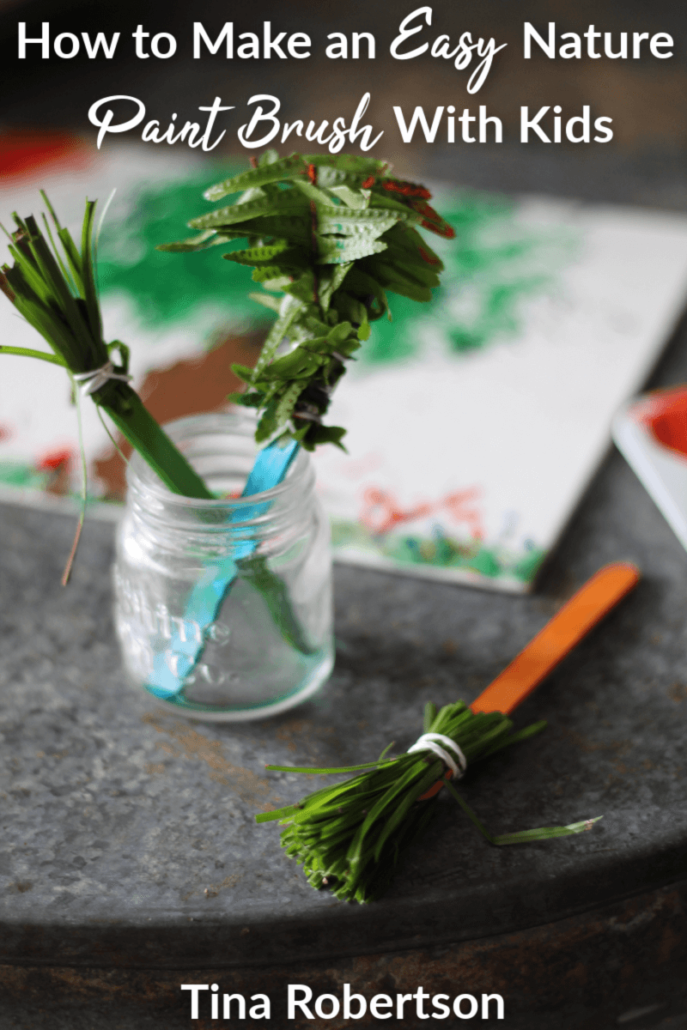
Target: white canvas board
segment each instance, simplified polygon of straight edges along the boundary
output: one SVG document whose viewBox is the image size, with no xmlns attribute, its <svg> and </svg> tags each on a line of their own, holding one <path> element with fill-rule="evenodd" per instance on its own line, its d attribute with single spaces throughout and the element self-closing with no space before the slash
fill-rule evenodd
<svg viewBox="0 0 687 1030">
<path fill-rule="evenodd" d="M 687 282 L 687 218 L 532 198 L 518 203 L 515 219 L 523 230 L 532 225 L 558 228 L 573 244 L 549 282 L 521 302 L 518 329 L 473 352 L 453 355 L 442 343 L 450 313 L 428 316 L 420 326 L 424 345 L 415 356 L 392 367 L 355 366 L 334 403 L 333 419 L 351 427 L 346 440 L 350 458 L 326 449 L 315 458 L 323 497 L 340 530 L 340 558 L 516 590 L 527 589 L 534 564 L 552 548 L 609 443 L 611 419 L 619 404 L 643 381 L 682 310 Z M 471 568 L 469 558 L 461 565 L 441 565 L 434 555 L 446 537 L 476 551 L 478 534 L 494 560 L 486 574 Z M 423 551 L 413 563 L 411 550 L 402 564 L 392 558 L 404 538 Z M 458 295 L 462 283 L 450 284 Z"/>
</svg>

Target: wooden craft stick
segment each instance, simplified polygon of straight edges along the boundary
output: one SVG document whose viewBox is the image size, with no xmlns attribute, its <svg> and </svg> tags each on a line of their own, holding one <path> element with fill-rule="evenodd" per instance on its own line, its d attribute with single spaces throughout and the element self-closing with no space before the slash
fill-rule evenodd
<svg viewBox="0 0 687 1030">
<path fill-rule="evenodd" d="M 617 562 L 605 566 L 589 579 L 584 585 L 553 617 L 533 639 L 470 706 L 474 713 L 498 711 L 507 715 L 530 694 L 549 673 L 570 651 L 638 582 L 640 574 L 636 566 L 627 562 Z"/>
</svg>

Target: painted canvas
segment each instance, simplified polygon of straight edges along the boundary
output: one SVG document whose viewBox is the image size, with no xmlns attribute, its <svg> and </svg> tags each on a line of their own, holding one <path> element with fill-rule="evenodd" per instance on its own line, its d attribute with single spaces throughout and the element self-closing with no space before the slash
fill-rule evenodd
<svg viewBox="0 0 687 1030">
<path fill-rule="evenodd" d="M 514 198 L 446 186 L 435 189 L 436 205 L 456 229 L 456 240 L 440 242 L 446 273 L 431 305 L 423 306 L 392 296 L 393 320 L 377 324 L 335 397 L 331 421 L 347 426 L 347 454 L 329 445 L 315 455 L 319 488 L 330 517 L 337 559 L 394 571 L 515 591 L 529 590 L 546 553 L 553 547 L 608 443 L 613 412 L 643 382 L 680 313 L 687 293 L 687 217 L 542 198 Z M 101 154 L 78 142 L 53 139 L 50 145 L 17 139 L 14 163 L 6 160 L 0 184 L 0 218 L 6 225 L 14 208 L 25 214 L 38 209 L 37 186 L 44 186 L 65 218 L 76 226 L 85 195 L 104 201 L 117 186 L 99 237 L 100 284 L 108 337 L 131 345 L 136 387 L 159 420 L 220 408 L 237 385 L 229 365 L 254 361 L 265 324 L 263 309 L 249 300 L 250 270 L 218 259 L 217 251 L 184 255 L 159 254 L 154 245 L 182 236 L 187 218 L 204 210 L 203 188 L 232 171 L 131 146 L 113 147 Z M 3 498 L 60 506 L 78 491 L 78 438 L 75 413 L 62 371 L 4 354 L 0 382 L 0 490 Z M 124 464 L 92 407 L 83 406 L 93 512 L 115 514 L 124 489 Z M 18 346 L 37 346 L 8 303 L 0 308 L 1 338 Z"/>
<path fill-rule="evenodd" d="M 356 366 L 335 404 L 343 424 L 350 425 L 348 459 L 327 450 L 317 457 L 318 474 L 332 518 L 339 558 L 514 590 L 528 589 L 544 557 L 555 543 L 609 443 L 611 421 L 616 407 L 644 380 L 681 311 L 687 288 L 687 218 L 544 199 L 507 199 L 453 191 L 440 206 L 458 230 L 457 244 L 443 243 L 440 253 L 448 268 L 443 288 L 431 312 L 408 311 L 402 320 L 385 327 Z"/>
</svg>

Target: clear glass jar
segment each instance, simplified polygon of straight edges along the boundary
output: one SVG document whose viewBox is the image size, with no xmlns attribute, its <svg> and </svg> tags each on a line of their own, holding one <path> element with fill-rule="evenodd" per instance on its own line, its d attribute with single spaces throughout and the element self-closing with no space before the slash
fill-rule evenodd
<svg viewBox="0 0 687 1030">
<path fill-rule="evenodd" d="M 179 712 L 201 719 L 224 721 L 255 719 L 283 711 L 309 698 L 327 678 L 333 665 L 331 566 L 328 523 L 314 492 L 315 475 L 307 454 L 301 449 L 280 486 L 246 498 L 240 496 L 258 451 L 253 438 L 255 420 L 240 408 L 238 412 L 201 415 L 175 421 L 164 428 L 219 499 L 203 501 L 172 494 L 136 453 L 129 464 L 127 508 L 118 530 L 115 567 L 115 620 L 127 672 L 133 681 Z"/>
</svg>

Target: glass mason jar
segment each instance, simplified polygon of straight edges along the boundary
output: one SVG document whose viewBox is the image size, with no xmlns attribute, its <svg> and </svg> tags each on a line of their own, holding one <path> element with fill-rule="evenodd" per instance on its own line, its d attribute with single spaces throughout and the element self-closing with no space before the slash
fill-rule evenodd
<svg viewBox="0 0 687 1030">
<path fill-rule="evenodd" d="M 333 666 L 331 571 L 328 523 L 314 492 L 315 475 L 306 452 L 300 450 L 281 485 L 246 498 L 240 496 L 258 451 L 253 438 L 255 419 L 240 409 L 235 413 L 207 414 L 181 419 L 164 428 L 219 499 L 196 500 L 171 493 L 136 453 L 129 464 L 127 506 L 118 531 L 115 567 L 115 620 L 127 671 L 133 682 L 182 713 L 204 720 L 231 721 L 254 719 L 283 711 L 309 698 L 327 678 Z"/>
</svg>

